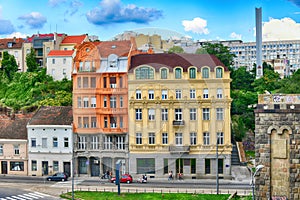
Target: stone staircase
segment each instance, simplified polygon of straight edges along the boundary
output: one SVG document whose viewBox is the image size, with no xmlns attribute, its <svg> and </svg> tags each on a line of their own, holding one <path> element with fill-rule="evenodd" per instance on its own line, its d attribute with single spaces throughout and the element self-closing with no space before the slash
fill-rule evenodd
<svg viewBox="0 0 300 200">
<path fill-rule="evenodd" d="M 239 166 L 241 163 L 240 162 L 238 149 L 236 143 L 231 144 L 233 145 L 231 157 L 231 166 Z"/>
</svg>

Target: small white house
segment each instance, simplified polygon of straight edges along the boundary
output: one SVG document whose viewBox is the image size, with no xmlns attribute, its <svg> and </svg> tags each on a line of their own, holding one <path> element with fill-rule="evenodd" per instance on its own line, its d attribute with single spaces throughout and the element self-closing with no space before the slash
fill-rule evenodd
<svg viewBox="0 0 300 200">
<path fill-rule="evenodd" d="M 72 106 L 51 106 L 43 107 L 39 108 L 39 109 L 28 123 L 27 125 L 28 139 L 28 176 L 38 176 L 51 175 L 57 172 L 65 172 L 70 175 L 72 175 L 72 155 L 73 150 L 72 111 Z"/>
<path fill-rule="evenodd" d="M 47 57 L 47 74 L 53 77 L 55 81 L 56 80 L 61 80 L 65 78 L 66 78 L 69 80 L 71 80 L 71 73 L 73 62 L 73 58 L 74 54 L 75 54 L 73 50 L 54 50 L 50 51 Z"/>
</svg>

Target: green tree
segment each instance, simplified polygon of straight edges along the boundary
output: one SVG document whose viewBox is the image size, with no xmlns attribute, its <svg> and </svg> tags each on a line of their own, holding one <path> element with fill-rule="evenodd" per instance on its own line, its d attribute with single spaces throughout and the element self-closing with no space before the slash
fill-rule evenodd
<svg viewBox="0 0 300 200">
<path fill-rule="evenodd" d="M 280 75 L 272 69 L 269 69 L 267 68 L 263 70 L 263 76 L 260 78 L 255 80 L 252 85 L 253 86 L 255 91 L 261 94 L 265 92 L 266 91 L 272 92 L 275 91 L 281 87 L 281 82 L 280 84 L 281 78 L 280 80 Z"/>
<path fill-rule="evenodd" d="M 256 76 L 248 71 L 247 71 L 246 67 L 240 67 L 237 69 L 232 71 L 231 74 L 232 81 L 231 84 L 231 90 L 239 90 L 250 91 L 254 91 L 253 87 L 251 85 L 254 81 Z"/>
<path fill-rule="evenodd" d="M 18 66 L 14 56 L 7 53 L 9 52 L 6 51 L 4 52 L 3 53 L 3 58 L 1 64 L 1 70 L 3 70 L 6 75 L 10 81 L 11 80 L 12 80 L 15 73 L 16 72 L 18 71 Z"/>
<path fill-rule="evenodd" d="M 27 72 L 35 72 L 39 71 L 39 66 L 37 62 L 36 61 L 36 57 L 35 52 L 33 48 L 31 48 L 30 53 L 26 55 L 26 62 L 27 68 Z"/>
<path fill-rule="evenodd" d="M 231 53 L 229 47 L 222 45 L 224 44 L 218 43 L 204 43 L 202 46 L 202 48 L 196 50 L 196 53 L 201 54 L 212 54 L 216 56 L 220 61 L 232 71 L 231 66 L 232 66 L 234 57 L 236 57 L 235 55 Z"/>
<path fill-rule="evenodd" d="M 178 46 L 174 46 L 168 50 L 168 53 L 184 53 L 184 51 L 182 47 Z"/>
<path fill-rule="evenodd" d="M 287 77 L 281 80 L 281 87 L 278 89 L 278 93 L 295 94 L 299 94 L 300 92 L 300 70 L 297 70 L 291 77 Z"/>
</svg>

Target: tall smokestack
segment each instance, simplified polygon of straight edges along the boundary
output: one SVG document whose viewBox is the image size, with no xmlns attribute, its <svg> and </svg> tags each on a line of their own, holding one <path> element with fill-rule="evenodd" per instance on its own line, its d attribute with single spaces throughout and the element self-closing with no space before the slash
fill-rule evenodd
<svg viewBox="0 0 300 200">
<path fill-rule="evenodd" d="M 259 78 L 263 76 L 262 56 L 262 8 L 255 8 L 256 16 L 256 78 Z"/>
</svg>

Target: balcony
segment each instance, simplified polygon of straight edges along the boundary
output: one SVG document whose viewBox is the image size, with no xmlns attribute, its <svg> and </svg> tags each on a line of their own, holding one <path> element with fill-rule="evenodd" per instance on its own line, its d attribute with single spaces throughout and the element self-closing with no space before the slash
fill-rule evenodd
<svg viewBox="0 0 300 200">
<path fill-rule="evenodd" d="M 180 120 L 173 120 L 173 126 L 184 126 L 184 120 L 178 121 Z"/>
<path fill-rule="evenodd" d="M 170 153 L 189 153 L 190 149 L 190 146 L 170 146 L 169 149 Z"/>
</svg>

